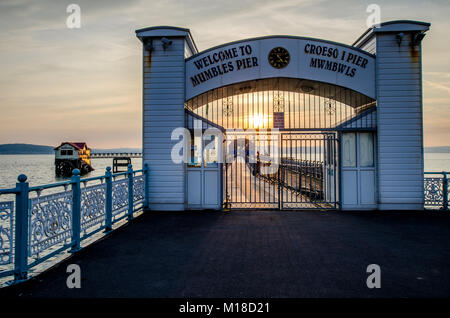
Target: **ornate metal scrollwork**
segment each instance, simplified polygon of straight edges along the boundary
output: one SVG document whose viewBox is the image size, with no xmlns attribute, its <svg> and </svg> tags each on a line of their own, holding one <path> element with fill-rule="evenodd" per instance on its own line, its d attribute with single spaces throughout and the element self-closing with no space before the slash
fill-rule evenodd
<svg viewBox="0 0 450 318">
<path fill-rule="evenodd" d="M 223 99 L 223 114 L 228 117 L 232 115 L 233 111 L 233 99 L 232 97 L 228 97 Z"/>
<path fill-rule="evenodd" d="M 273 111 L 276 112 L 284 112 L 284 110 L 285 102 L 283 94 L 277 93 L 275 93 L 273 97 Z"/>
<path fill-rule="evenodd" d="M 336 102 L 334 99 L 327 97 L 326 99 L 325 97 L 324 103 L 325 111 L 326 111 L 328 115 L 334 115 L 336 111 Z"/>
<path fill-rule="evenodd" d="M 71 212 L 72 195 L 72 191 L 68 191 L 30 199 L 29 244 L 29 256 L 33 256 L 37 255 L 42 251 L 47 249 L 71 237 L 71 227 L 72 223 L 71 218 L 72 210 Z"/>
<path fill-rule="evenodd" d="M 4 265 L 12 263 L 13 234 L 13 228 L 14 206 L 14 201 L 9 201 L 7 202 L 0 202 L 0 265 Z"/>
<path fill-rule="evenodd" d="M 112 212 L 113 216 L 115 216 L 120 213 L 124 211 L 127 208 L 128 204 L 128 179 L 123 179 L 119 180 L 113 181 L 112 186 Z"/>
<path fill-rule="evenodd" d="M 144 198 L 144 175 L 139 175 L 141 176 L 137 176 L 134 178 L 133 191 L 133 197 L 134 195 L 133 202 L 134 200 L 133 204 L 135 208 L 137 205 L 142 203 Z"/>
<path fill-rule="evenodd" d="M 105 184 L 100 184 L 87 187 L 81 189 L 81 229 L 86 230 L 89 228 L 105 221 L 105 214 L 106 192 L 106 188 Z"/>
<path fill-rule="evenodd" d="M 425 205 L 432 206 L 438 206 L 443 205 L 443 179 L 441 178 L 425 178 L 424 182 L 425 204 Z"/>
</svg>

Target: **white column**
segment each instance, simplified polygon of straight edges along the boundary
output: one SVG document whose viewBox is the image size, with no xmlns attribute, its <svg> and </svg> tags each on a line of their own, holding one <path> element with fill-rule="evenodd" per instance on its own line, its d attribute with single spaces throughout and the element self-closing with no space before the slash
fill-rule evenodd
<svg viewBox="0 0 450 318">
<path fill-rule="evenodd" d="M 382 24 L 379 29 L 374 29 L 376 40 L 376 77 L 377 99 L 377 146 L 378 208 L 401 210 L 409 209 L 418 210 L 423 209 L 424 197 L 423 183 L 424 179 L 422 88 L 422 68 L 421 35 L 430 28 L 428 23 L 399 21 L 391 23 Z"/>
<path fill-rule="evenodd" d="M 177 128 L 185 126 L 184 112 L 185 92 L 185 56 L 195 53 L 196 49 L 188 30 L 184 29 L 168 27 L 156 27 L 136 31 L 138 37 L 143 43 L 143 163 L 147 163 L 150 169 L 149 202 L 150 209 L 157 210 L 185 210 L 185 164 L 175 164 L 171 158 L 171 151 L 176 141 L 171 140 L 172 131 Z M 164 46 L 163 37 L 171 42 Z"/>
</svg>

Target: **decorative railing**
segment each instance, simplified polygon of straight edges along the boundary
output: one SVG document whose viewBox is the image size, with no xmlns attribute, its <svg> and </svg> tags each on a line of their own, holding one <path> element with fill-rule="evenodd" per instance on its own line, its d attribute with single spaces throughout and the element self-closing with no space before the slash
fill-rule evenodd
<svg viewBox="0 0 450 318">
<path fill-rule="evenodd" d="M 0 279 L 9 276 L 14 276 L 13 284 L 27 279 L 27 274 L 36 266 L 65 251 L 74 253 L 80 250 L 82 242 L 93 235 L 102 231 L 107 234 L 113 231 L 113 225 L 122 220 L 127 221 L 132 220 L 137 212 L 148 206 L 149 169 L 146 164 L 142 170 L 134 170 L 130 164 L 126 172 L 113 174 L 108 166 L 104 176 L 81 179 L 79 170 L 75 169 L 70 180 L 52 184 L 30 187 L 26 175 L 19 175 L 15 188 L 9 189 L 0 189 L 0 195 L 15 196 L 15 200 L 0 202 Z M 42 195 L 44 191 L 50 193 Z"/>
<path fill-rule="evenodd" d="M 449 210 L 449 185 L 447 176 L 450 172 L 425 172 L 424 183 L 424 202 L 425 208 L 438 208 L 444 210 Z"/>
<path fill-rule="evenodd" d="M 8 264 L 12 262 L 12 253 L 13 231 L 14 202 L 0 202 L 0 261 L 0 265 L 4 265 Z"/>
</svg>

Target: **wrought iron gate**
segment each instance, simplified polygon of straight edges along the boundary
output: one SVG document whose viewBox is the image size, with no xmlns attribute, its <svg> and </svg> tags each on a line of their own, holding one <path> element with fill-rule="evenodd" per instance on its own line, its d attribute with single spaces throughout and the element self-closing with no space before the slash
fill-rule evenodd
<svg viewBox="0 0 450 318">
<path fill-rule="evenodd" d="M 229 208 L 280 209 L 335 209 L 337 205 L 337 142 L 335 133 L 296 133 L 280 132 L 265 134 L 253 134 L 242 132 L 235 132 L 231 135 L 227 134 L 226 146 L 228 155 L 223 173 L 225 207 Z"/>
<path fill-rule="evenodd" d="M 319 209 L 336 208 L 337 171 L 336 152 L 336 135 L 333 133 L 290 133 L 281 135 L 280 191 L 281 195 L 280 204 L 283 209 L 295 208 L 310 209 L 321 208 Z"/>
</svg>

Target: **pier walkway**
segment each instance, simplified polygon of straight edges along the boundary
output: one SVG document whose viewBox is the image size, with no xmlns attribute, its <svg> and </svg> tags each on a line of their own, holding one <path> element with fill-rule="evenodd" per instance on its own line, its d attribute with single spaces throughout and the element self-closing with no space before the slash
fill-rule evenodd
<svg viewBox="0 0 450 318">
<path fill-rule="evenodd" d="M 231 297 L 448 297 L 450 293 L 450 217 L 447 212 L 288 212 L 284 211 L 182 212 L 162 212 L 148 211 L 99 241 L 88 246 L 48 271 L 22 284 L 0 289 L 0 297 Z M 381 269 L 381 289 L 368 289 L 366 284 L 368 264 L 378 264 Z M 81 269 L 81 289 L 70 289 L 66 287 L 68 264 L 78 264 Z"/>
</svg>

